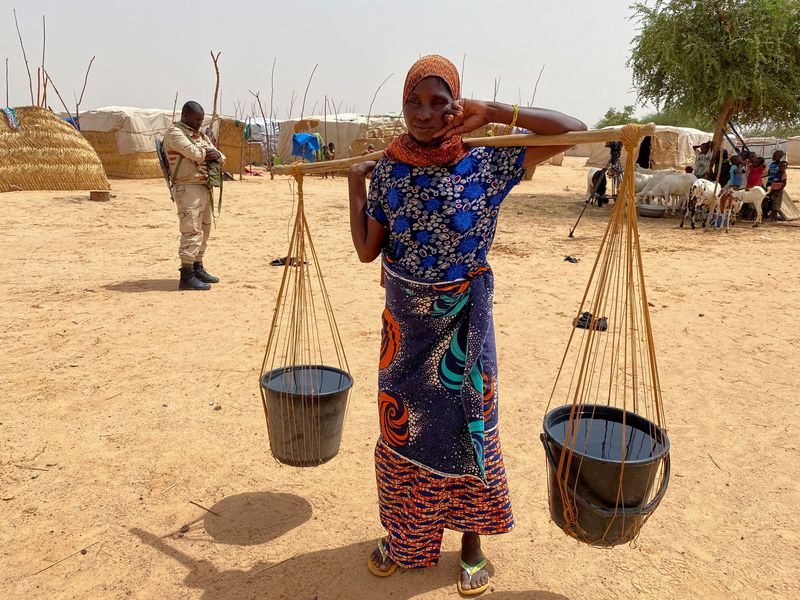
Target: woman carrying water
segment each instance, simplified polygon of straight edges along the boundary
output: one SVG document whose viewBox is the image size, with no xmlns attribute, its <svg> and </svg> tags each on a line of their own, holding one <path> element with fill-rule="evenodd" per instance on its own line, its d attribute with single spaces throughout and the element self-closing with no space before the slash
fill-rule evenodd
<svg viewBox="0 0 800 600">
<path fill-rule="evenodd" d="M 492 316 L 493 277 L 487 261 L 501 203 L 528 168 L 562 151 L 565 147 L 466 147 L 461 136 L 493 122 L 515 126 L 548 136 L 587 128 L 578 120 L 554 111 L 461 99 L 458 72 L 452 63 L 441 56 L 426 56 L 413 65 L 407 76 L 403 92 L 403 111 L 408 132 L 391 142 L 380 162 L 362 162 L 350 169 L 349 182 L 352 238 L 360 260 L 370 262 L 382 254 L 386 294 L 379 365 L 379 404 L 380 435 L 375 452 L 380 517 L 387 534 L 367 560 L 371 573 L 389 577 L 398 568 L 419 568 L 437 565 L 444 528 L 462 533 L 461 567 L 456 587 L 466 595 L 479 595 L 490 585 L 479 536 L 505 533 L 514 526 L 498 431 L 498 377 Z M 366 177 L 372 175 L 367 194 Z"/>
</svg>

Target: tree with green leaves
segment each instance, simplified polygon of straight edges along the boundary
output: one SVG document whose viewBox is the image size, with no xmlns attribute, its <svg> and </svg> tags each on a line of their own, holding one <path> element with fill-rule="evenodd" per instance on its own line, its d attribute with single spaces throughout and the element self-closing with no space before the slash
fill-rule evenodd
<svg viewBox="0 0 800 600">
<path fill-rule="evenodd" d="M 717 148 L 728 123 L 734 120 L 745 126 L 769 123 L 775 126 L 792 126 L 800 123 L 800 0 L 657 0 L 652 3 L 636 3 L 632 8 L 640 26 L 628 64 L 632 68 L 634 85 L 640 100 L 668 110 L 675 110 L 715 124 L 713 143 Z"/>
<path fill-rule="evenodd" d="M 605 114 L 595 125 L 596 128 L 601 128 L 611 126 L 616 126 L 623 125 L 637 121 L 634 116 L 635 107 L 632 105 L 625 105 L 622 110 L 618 110 L 613 107 L 609 107 Z"/>
</svg>

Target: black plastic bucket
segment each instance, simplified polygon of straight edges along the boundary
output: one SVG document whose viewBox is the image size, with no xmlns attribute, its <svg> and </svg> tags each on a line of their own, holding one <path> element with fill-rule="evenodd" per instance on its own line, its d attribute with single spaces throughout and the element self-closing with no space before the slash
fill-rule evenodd
<svg viewBox="0 0 800 600">
<path fill-rule="evenodd" d="M 280 462 L 294 466 L 313 466 L 321 464 L 333 458 L 339 451 L 349 392 L 354 380 L 347 372 L 333 367 L 318 365 L 303 365 L 275 369 L 264 374 L 261 383 L 266 401 L 266 409 L 272 454 Z"/>
<path fill-rule="evenodd" d="M 592 545 L 611 546 L 632 541 L 644 522 L 660 503 L 666 491 L 670 475 L 669 440 L 664 430 L 641 416 L 618 408 L 602 405 L 580 405 L 576 407 L 573 457 L 570 465 L 567 490 L 576 510 L 577 526 L 568 524 L 564 514 L 564 506 L 558 483 L 557 471 L 565 440 L 572 406 L 567 404 L 552 410 L 545 416 L 542 440 L 548 460 L 549 502 L 551 516 L 555 523 L 568 534 Z M 664 474 L 661 486 L 653 498 L 647 503 L 663 460 Z M 622 475 L 621 496 L 618 489 Z M 623 466 L 623 438 L 624 442 L 624 471 Z"/>
</svg>

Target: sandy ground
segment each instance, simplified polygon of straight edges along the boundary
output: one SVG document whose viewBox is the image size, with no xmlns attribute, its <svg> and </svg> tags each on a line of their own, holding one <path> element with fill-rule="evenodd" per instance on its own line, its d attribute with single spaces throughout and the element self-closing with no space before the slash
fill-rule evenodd
<svg viewBox="0 0 800 600">
<path fill-rule="evenodd" d="M 367 573 L 365 560 L 379 534 L 372 453 L 377 433 L 376 378 L 382 298 L 377 264 L 360 265 L 349 242 L 345 180 L 307 179 L 308 214 L 356 382 L 339 455 L 326 465 L 305 470 L 280 465 L 270 458 L 257 378 L 281 270 L 268 262 L 285 254 L 292 197 L 287 179 L 250 178 L 226 186 L 225 213 L 215 229 L 205 265 L 224 280 L 209 293 L 177 292 L 177 217 L 160 181 L 113 181 L 115 197 L 110 203 L 91 203 L 83 193 L 11 193 L 3 195 L 0 345 L 2 460 L 0 467 L 0 589 L 4 598 L 149 598 L 434 599 L 455 597 L 458 535 L 447 533 L 440 567 L 379 580 Z M 548 520 L 544 455 L 538 439 L 547 398 L 609 209 L 590 208 L 572 241 L 566 236 L 580 209 L 585 176 L 580 159 L 568 159 L 564 167 L 540 167 L 533 181 L 519 185 L 504 205 L 491 259 L 496 275 L 496 317 L 500 372 L 501 429 L 516 521 L 515 532 L 484 541 L 495 570 L 491 599 L 572 600 L 614 598 L 797 598 L 800 594 L 800 453 L 800 410 L 797 397 L 800 342 L 793 320 L 800 286 L 798 225 L 737 226 L 728 234 L 676 229 L 676 219 L 642 220 L 641 228 L 673 459 L 673 475 L 668 495 L 633 547 L 597 550 L 572 541 Z M 800 199 L 800 176 L 794 176 L 788 190 Z M 563 261 L 567 254 L 583 259 L 577 265 Z"/>
</svg>

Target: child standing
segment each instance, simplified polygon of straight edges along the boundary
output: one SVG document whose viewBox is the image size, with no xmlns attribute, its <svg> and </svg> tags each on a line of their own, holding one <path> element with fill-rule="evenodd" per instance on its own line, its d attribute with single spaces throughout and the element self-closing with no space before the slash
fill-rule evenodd
<svg viewBox="0 0 800 600">
<path fill-rule="evenodd" d="M 771 182 L 769 186 L 770 205 L 771 217 L 772 221 L 776 222 L 782 205 L 783 191 L 787 181 L 787 172 L 788 162 L 781 160 L 778 164 L 778 170 L 775 177 Z"/>
<path fill-rule="evenodd" d="M 759 187 L 763 185 L 764 174 L 767 168 L 763 157 L 756 157 L 754 161 L 751 164 L 746 183 L 746 188 L 749 189 L 753 187 Z"/>
</svg>

